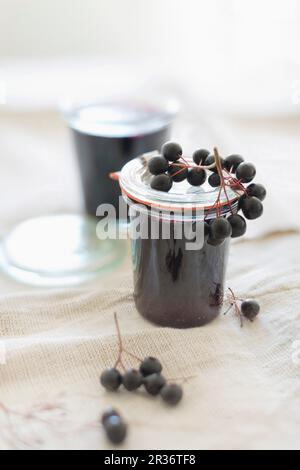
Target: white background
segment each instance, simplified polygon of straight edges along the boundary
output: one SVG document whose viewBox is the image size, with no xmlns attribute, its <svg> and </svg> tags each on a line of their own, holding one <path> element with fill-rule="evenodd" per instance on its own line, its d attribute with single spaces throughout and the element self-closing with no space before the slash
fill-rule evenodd
<svg viewBox="0 0 300 470">
<path fill-rule="evenodd" d="M 267 186 L 269 195 L 265 204 L 265 216 L 251 225 L 246 235 L 281 229 L 299 228 L 299 220 L 294 215 L 300 203 L 298 175 L 300 143 L 299 133 L 300 101 L 300 2 L 295 0 L 27 0 L 0 0 L 0 163 L 1 167 L 0 180 L 1 199 L 0 208 L 0 228 L 4 230 L 18 221 L 34 215 L 60 211 L 76 211 L 79 205 L 80 193 L 75 163 L 68 133 L 57 110 L 62 99 L 89 92 L 99 94 L 142 91 L 146 96 L 156 88 L 178 96 L 183 104 L 183 118 L 178 124 L 174 137 L 190 152 L 197 146 L 209 147 L 218 145 L 221 154 L 240 153 L 258 166 L 258 181 Z M 283 181 L 282 174 L 290 168 L 295 170 Z"/>
<path fill-rule="evenodd" d="M 0 0 L 0 78 L 7 83 L 9 104 L 28 102 L 28 95 L 33 94 L 31 101 L 47 102 L 46 88 L 51 101 L 62 95 L 72 86 L 90 87 L 92 74 L 100 89 L 108 74 L 116 86 L 122 87 L 123 72 L 111 72 L 112 64 L 125 67 L 127 77 L 131 70 L 133 80 L 143 81 L 151 76 L 157 81 L 186 94 L 190 93 L 204 102 L 231 112 L 298 113 L 294 104 L 299 99 L 300 79 L 300 3 L 295 0 L 98 0 Z M 85 66 L 75 67 L 79 60 L 84 60 Z M 91 63 L 98 66 L 97 70 L 90 67 Z"/>
</svg>

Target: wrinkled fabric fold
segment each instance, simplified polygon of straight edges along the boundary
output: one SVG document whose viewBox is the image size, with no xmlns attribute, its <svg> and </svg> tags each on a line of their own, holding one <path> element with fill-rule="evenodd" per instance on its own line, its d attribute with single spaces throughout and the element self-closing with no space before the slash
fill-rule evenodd
<svg viewBox="0 0 300 470">
<path fill-rule="evenodd" d="M 296 363 L 294 346 L 300 339 L 298 328 L 300 317 L 300 253 L 298 249 L 300 236 L 296 234 L 279 234 L 257 240 L 236 242 L 231 250 L 227 283 L 239 297 L 255 297 L 261 305 L 261 314 L 254 323 L 246 322 L 241 330 L 238 318 L 231 312 L 203 328 L 180 330 L 156 327 L 142 319 L 136 311 L 132 297 L 132 280 L 125 268 L 115 275 L 114 287 L 101 287 L 100 282 L 90 287 L 60 291 L 22 293 L 3 297 L 0 301 L 1 344 L 6 349 L 6 363 L 0 366 L 0 402 L 23 413 L 40 404 L 51 404 L 46 423 L 36 423 L 41 441 L 32 448 L 109 448 L 97 419 L 105 407 L 110 404 L 120 409 L 130 425 L 130 434 L 123 448 L 130 449 L 190 449 L 194 448 L 223 449 L 299 448 L 299 383 L 300 365 Z M 165 376 L 171 380 L 187 379 L 183 384 L 185 394 L 182 403 L 175 409 L 168 409 L 160 399 L 149 398 L 144 392 L 130 393 L 122 389 L 117 393 L 106 393 L 99 384 L 99 375 L 104 368 L 114 364 L 118 351 L 114 311 L 118 316 L 125 348 L 142 357 L 153 354 L 163 362 Z M 4 448 L 25 447 L 24 444 L 8 440 L 3 433 L 7 424 L 5 415 L 0 411 L 1 423 L 0 446 Z M 65 414 L 61 424 L 61 435 L 51 428 L 51 422 L 56 419 L 55 406 L 63 406 Z M 17 424 L 17 432 L 30 442 L 32 427 L 19 420 Z M 139 364 L 127 356 L 125 360 L 126 366 Z"/>
</svg>

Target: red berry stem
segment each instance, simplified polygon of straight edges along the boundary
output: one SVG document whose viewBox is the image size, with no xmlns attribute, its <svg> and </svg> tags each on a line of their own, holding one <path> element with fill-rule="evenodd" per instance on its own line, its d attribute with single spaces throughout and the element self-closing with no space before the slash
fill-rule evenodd
<svg viewBox="0 0 300 470">
<path fill-rule="evenodd" d="M 114 312 L 114 319 L 117 332 L 118 342 L 118 356 L 114 366 L 116 369 L 119 365 L 123 370 L 127 370 L 126 369 L 123 362 L 122 357 L 124 353 L 132 357 L 138 361 L 138 362 L 142 362 L 142 359 L 134 354 L 128 351 L 124 348 L 123 343 L 121 332 L 118 319 L 117 314 L 118 313 Z"/>
<path fill-rule="evenodd" d="M 224 169 L 224 170 L 227 174 L 224 179 L 226 181 L 233 191 L 235 191 L 234 187 L 237 186 L 238 186 L 241 191 L 246 194 L 247 194 L 247 191 L 241 181 L 236 178 L 233 177 L 228 170 Z M 238 194 L 240 193 L 235 193 Z"/>
<path fill-rule="evenodd" d="M 188 164 L 188 163 L 186 159 L 182 156 L 181 157 L 181 158 L 184 162 L 187 166 Z"/>
<path fill-rule="evenodd" d="M 118 319 L 117 314 L 118 313 L 114 312 L 114 319 L 117 332 L 118 340 L 118 346 L 119 350 L 117 359 L 114 366 L 116 368 L 120 365 L 125 372 L 127 370 L 126 369 L 122 361 L 122 354 L 126 354 L 131 357 L 138 361 L 140 363 L 144 362 L 141 358 L 124 348 L 123 343 L 121 332 Z M 197 376 L 183 376 L 185 377 L 171 378 L 167 380 L 170 382 L 179 382 L 179 381 L 183 382 L 187 382 L 192 379 L 196 377 Z M 1 409 L 1 402 L 0 404 L 0 411 Z"/>
<path fill-rule="evenodd" d="M 231 214 L 233 214 L 234 213 L 232 207 L 227 191 L 224 176 L 221 161 L 219 153 L 217 148 L 215 146 L 214 150 L 215 160 L 219 176 L 221 181 L 221 186 L 220 184 L 221 189 L 223 189 L 226 199 L 230 209 Z M 220 199 L 220 195 L 219 193 L 219 197 Z"/>
<path fill-rule="evenodd" d="M 172 173 L 172 177 L 174 177 L 179 174 L 183 172 L 186 168 L 189 168 L 189 166 L 186 166 L 185 164 L 185 166 L 173 174 Z"/>
<path fill-rule="evenodd" d="M 170 163 L 170 166 L 175 166 L 180 167 L 185 169 L 188 168 L 194 168 L 207 170 L 211 170 L 215 168 L 216 166 L 216 164 L 214 163 L 210 165 L 204 166 L 206 165 L 200 165 L 190 164 L 188 160 L 184 157 L 180 157 L 180 158 L 178 161 Z M 184 161 L 184 163 L 179 163 L 179 161 L 180 159 Z"/>
<path fill-rule="evenodd" d="M 220 180 L 220 185 L 218 194 L 216 200 L 214 204 L 208 211 L 206 215 L 205 220 L 207 220 L 208 216 L 214 208 L 216 211 L 217 217 L 221 217 L 221 209 L 222 205 L 221 203 L 221 199 L 222 189 L 224 193 L 231 213 L 232 214 L 234 213 L 227 191 L 226 185 L 226 181 L 224 176 L 221 161 L 221 159 L 217 148 L 215 146 L 214 151 L 215 161 L 214 168 L 216 165 Z"/>
<path fill-rule="evenodd" d="M 229 287 L 228 289 L 230 293 L 231 306 L 228 311 L 233 307 L 235 308 L 235 312 L 238 317 L 239 317 L 240 321 L 240 326 L 243 327 L 243 316 L 241 312 L 240 308 L 238 304 L 238 301 L 243 299 L 238 299 L 235 295 L 232 289 Z M 226 313 L 228 313 L 227 311 Z"/>
</svg>

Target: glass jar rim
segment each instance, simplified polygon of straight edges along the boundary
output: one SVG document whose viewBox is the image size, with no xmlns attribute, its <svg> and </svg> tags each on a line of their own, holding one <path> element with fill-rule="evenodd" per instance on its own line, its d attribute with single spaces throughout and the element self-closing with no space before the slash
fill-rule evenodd
<svg viewBox="0 0 300 470">
<path fill-rule="evenodd" d="M 127 94 L 118 96 L 95 97 L 92 99 L 82 99 L 65 101 L 61 104 L 60 109 L 65 121 L 70 128 L 89 135 L 100 135 L 103 137 L 130 137 L 142 134 L 146 135 L 164 128 L 168 126 L 174 120 L 180 109 L 180 105 L 177 99 L 171 96 L 164 96 L 154 93 L 143 96 Z"/>
<path fill-rule="evenodd" d="M 174 183 L 170 191 L 166 192 L 155 190 L 151 188 L 149 183 L 152 176 L 149 172 L 147 166 L 147 161 L 157 154 L 157 152 L 151 152 L 135 158 L 127 163 L 122 169 L 119 176 L 119 183 L 123 194 L 132 201 L 155 209 L 176 212 L 190 212 L 194 211 L 203 213 L 209 211 L 214 212 L 214 205 L 218 196 L 219 188 L 213 188 L 208 185 L 196 187 L 190 186 L 186 181 L 181 183 Z M 225 214 L 230 211 L 230 207 L 235 208 L 238 202 L 239 195 L 229 187 L 226 189 L 227 197 L 223 190 L 220 195 L 220 206 Z"/>
</svg>

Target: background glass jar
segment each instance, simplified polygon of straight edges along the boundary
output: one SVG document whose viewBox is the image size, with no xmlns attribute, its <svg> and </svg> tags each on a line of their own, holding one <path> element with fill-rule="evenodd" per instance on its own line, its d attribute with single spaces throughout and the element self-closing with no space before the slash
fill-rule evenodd
<svg viewBox="0 0 300 470">
<path fill-rule="evenodd" d="M 137 309 L 145 318 L 159 325 L 180 328 L 187 328 L 205 325 L 217 317 L 220 312 L 223 301 L 225 278 L 230 242 L 229 238 L 217 247 L 207 243 L 207 238 L 204 234 L 204 219 L 211 220 L 216 217 L 216 211 L 212 208 L 219 192 L 206 184 L 200 187 L 192 187 L 185 182 L 174 185 L 169 193 L 152 190 L 148 184 L 150 177 L 147 168 L 147 160 L 151 156 L 142 156 L 125 165 L 120 176 L 120 183 L 123 195 L 129 205 L 135 203 L 129 212 L 131 225 L 139 229 L 138 233 L 132 231 L 132 253 L 134 277 L 134 298 Z M 225 216 L 230 210 L 237 211 L 237 195 L 229 189 L 228 193 L 231 209 L 225 196 L 221 196 L 221 215 Z M 201 229 L 202 237 L 194 239 Z M 195 247 L 190 246 L 194 241 Z"/>
<path fill-rule="evenodd" d="M 114 205 L 118 215 L 120 190 L 117 182 L 110 179 L 109 174 L 115 171 L 119 171 L 125 163 L 135 157 L 144 153 L 160 149 L 163 143 L 167 141 L 170 135 L 171 126 L 178 111 L 178 103 L 176 99 L 148 93 L 146 97 L 139 97 L 137 93 L 131 97 L 99 99 L 92 102 L 64 104 L 64 116 L 71 130 L 78 162 L 86 212 L 92 216 L 96 216 L 98 205 L 108 203 Z"/>
</svg>

